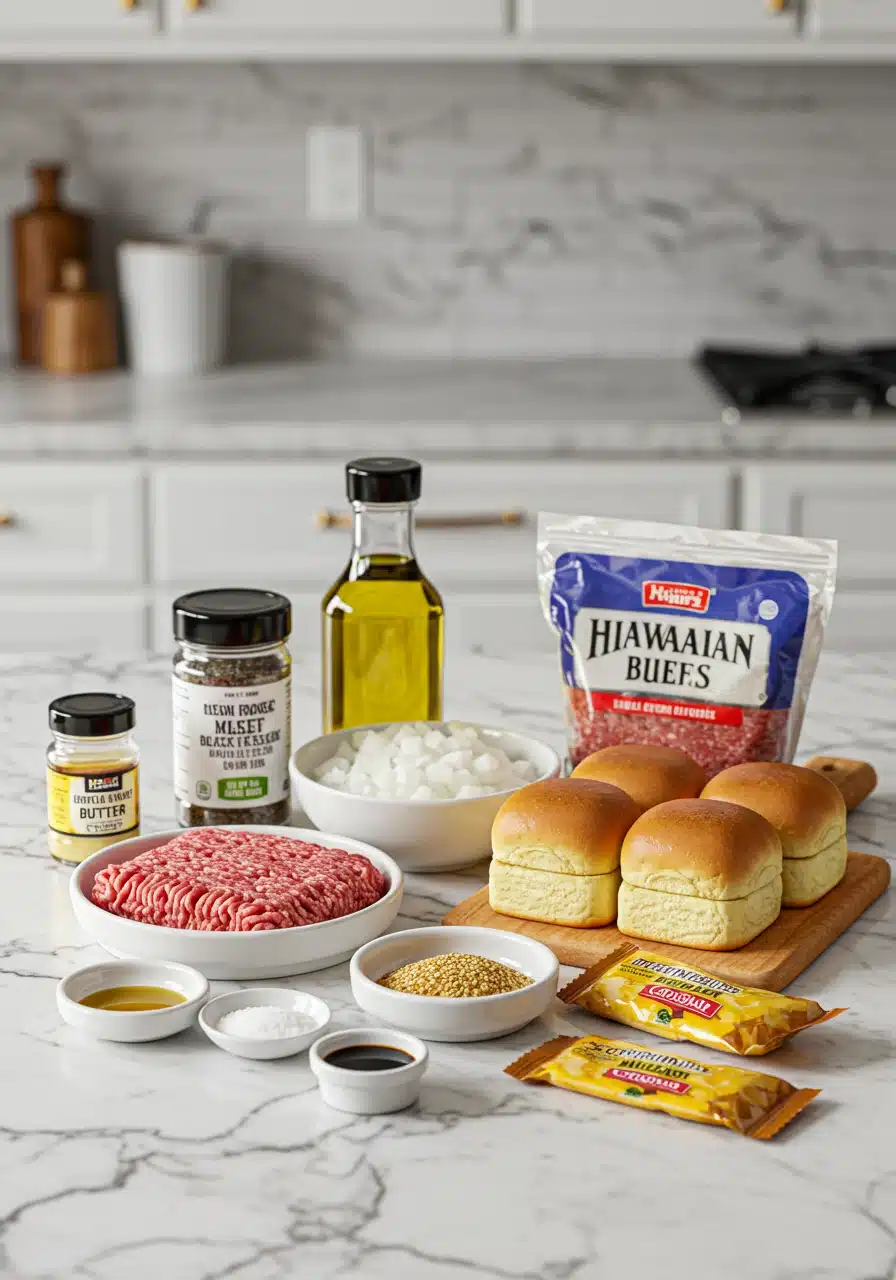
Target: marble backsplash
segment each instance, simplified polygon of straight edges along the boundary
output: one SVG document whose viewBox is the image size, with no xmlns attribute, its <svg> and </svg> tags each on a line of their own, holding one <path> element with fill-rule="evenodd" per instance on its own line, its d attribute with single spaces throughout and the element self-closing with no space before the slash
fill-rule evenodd
<svg viewBox="0 0 896 1280">
<path fill-rule="evenodd" d="M 27 199 L 26 166 L 36 158 L 64 157 L 71 165 L 71 196 L 98 212 L 98 274 L 110 282 L 114 244 L 127 233 L 179 234 L 191 227 L 228 243 L 234 251 L 232 349 L 238 360 L 273 359 L 323 353 L 471 356 L 689 352 L 700 339 L 778 343 L 886 338 L 896 332 L 896 79 L 891 68 L 504 66 L 0 66 L 0 208 L 14 208 Z M 305 216 L 304 135 L 313 123 L 357 123 L 365 129 L 370 149 L 369 211 L 363 222 L 343 228 L 310 223 Z M 0 353 L 12 343 L 6 307 L 0 321 Z M 8 252 L 0 264 L 0 297 L 9 293 Z"/>
</svg>

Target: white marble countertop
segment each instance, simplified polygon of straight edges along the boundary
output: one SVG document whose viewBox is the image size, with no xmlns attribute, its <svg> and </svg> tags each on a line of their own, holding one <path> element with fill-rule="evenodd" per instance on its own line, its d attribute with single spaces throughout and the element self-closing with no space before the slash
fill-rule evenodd
<svg viewBox="0 0 896 1280">
<path fill-rule="evenodd" d="M 123 372 L 64 380 L 29 371 L 0 374 L 0 456 L 54 456 L 153 457 L 260 454 L 310 456 L 373 448 L 416 450 L 423 453 L 540 454 L 559 456 L 577 453 L 747 457 L 767 454 L 889 456 L 896 450 L 896 415 L 867 419 L 820 419 L 758 415 L 725 424 L 719 399 L 688 361 L 676 359 L 579 359 L 440 362 L 430 360 L 334 362 L 231 368 L 197 379 L 136 379 Z"/>
<path fill-rule="evenodd" d="M 136 697 L 144 756 L 145 828 L 171 826 L 167 663 L 0 658 L 0 995 L 4 1031 L 0 1099 L 0 1275 L 11 1277 L 153 1280 L 266 1280 L 293 1275 L 308 1280 L 602 1280 L 661 1276 L 673 1280 L 884 1280 L 896 1267 L 896 1087 L 893 1075 L 896 943 L 892 896 L 876 905 L 798 981 L 797 990 L 850 1012 L 796 1039 L 764 1065 L 796 1084 L 824 1090 L 808 1112 L 770 1144 L 515 1081 L 501 1072 L 520 1052 L 561 1031 L 614 1028 L 563 1008 L 505 1040 L 470 1046 L 434 1046 L 419 1106 L 395 1117 L 359 1119 L 329 1111 L 320 1101 L 305 1058 L 253 1064 L 224 1055 L 196 1030 L 144 1047 L 94 1043 L 59 1022 L 54 982 L 100 954 L 80 936 L 68 906 L 67 877 L 45 854 L 42 760 L 47 702 L 65 691 L 112 686 Z M 896 847 L 896 722 L 890 661 L 829 657 L 822 662 L 801 749 L 868 757 L 880 771 L 881 789 L 851 820 L 851 847 L 887 854 Z M 559 742 L 559 696 L 552 662 L 455 657 L 448 671 L 448 711 L 452 715 L 509 725 Z M 410 877 L 399 926 L 431 923 L 483 881 L 481 868 L 460 876 Z M 331 1002 L 336 1029 L 366 1021 L 352 1004 L 344 966 L 294 981 Z M 311 737 L 318 725 L 316 664 L 298 662 L 295 681 L 296 733 Z"/>
</svg>

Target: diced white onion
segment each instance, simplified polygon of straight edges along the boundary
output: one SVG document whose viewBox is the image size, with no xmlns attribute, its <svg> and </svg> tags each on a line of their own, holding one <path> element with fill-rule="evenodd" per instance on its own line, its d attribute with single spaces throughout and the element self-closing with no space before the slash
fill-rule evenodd
<svg viewBox="0 0 896 1280">
<path fill-rule="evenodd" d="M 484 740 L 473 726 L 457 723 L 447 724 L 442 731 L 419 722 L 393 725 L 383 730 L 356 731 L 343 741 L 335 753 L 314 770 L 313 778 L 327 787 L 357 795 L 415 802 L 451 799 L 472 799 L 515 789 L 537 777 L 537 769 L 526 759 L 511 759 L 496 743 Z"/>
</svg>

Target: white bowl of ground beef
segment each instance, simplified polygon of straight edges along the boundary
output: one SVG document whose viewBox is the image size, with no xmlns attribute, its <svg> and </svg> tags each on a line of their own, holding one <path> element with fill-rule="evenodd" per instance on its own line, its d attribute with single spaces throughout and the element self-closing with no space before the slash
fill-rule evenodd
<svg viewBox="0 0 896 1280">
<path fill-rule="evenodd" d="M 402 871 L 387 854 L 363 842 L 314 830 L 272 826 L 193 829 L 202 848 L 200 832 L 244 833 L 247 838 L 269 835 L 332 851 L 334 859 L 348 854 L 363 878 L 366 866 L 380 896 L 367 892 L 357 897 L 368 904 L 352 911 L 352 896 L 333 891 L 324 856 L 306 886 L 297 888 L 294 878 L 271 892 L 259 892 L 257 903 L 244 893 L 239 915 L 232 910 L 234 895 L 226 892 L 226 877 L 215 908 L 220 914 L 218 922 L 209 918 L 208 885 L 192 886 L 183 871 L 176 872 L 178 911 L 171 910 L 172 892 L 161 874 L 157 896 L 144 868 L 119 874 L 114 869 L 168 845 L 186 832 L 171 830 L 122 842 L 93 855 L 73 871 L 70 893 L 75 916 L 86 933 L 114 956 L 147 960 L 167 960 L 191 966 L 209 978 L 242 980 L 288 976 L 322 969 L 348 959 L 358 947 L 383 933 L 393 922 L 401 902 L 403 887 Z M 297 918 L 314 918 L 316 902 L 346 913 L 315 923 L 289 924 Z M 143 919 L 128 918 L 129 898 L 142 891 L 147 903 Z M 152 910 L 156 895 L 165 908 Z M 150 918 L 170 923 L 150 923 Z"/>
</svg>

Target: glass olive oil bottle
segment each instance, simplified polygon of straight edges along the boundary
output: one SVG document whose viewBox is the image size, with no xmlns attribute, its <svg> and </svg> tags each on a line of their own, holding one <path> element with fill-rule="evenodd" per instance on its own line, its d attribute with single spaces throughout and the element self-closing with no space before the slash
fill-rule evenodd
<svg viewBox="0 0 896 1280">
<path fill-rule="evenodd" d="M 442 714 L 443 608 L 440 594 L 422 572 L 416 560 L 413 539 L 414 509 L 421 492 L 421 464 L 402 458 L 378 457 L 354 460 L 346 468 L 347 492 L 353 511 L 353 544 L 347 568 L 322 601 L 323 645 L 323 724 L 325 733 L 362 724 L 404 720 L 438 720 Z"/>
</svg>

